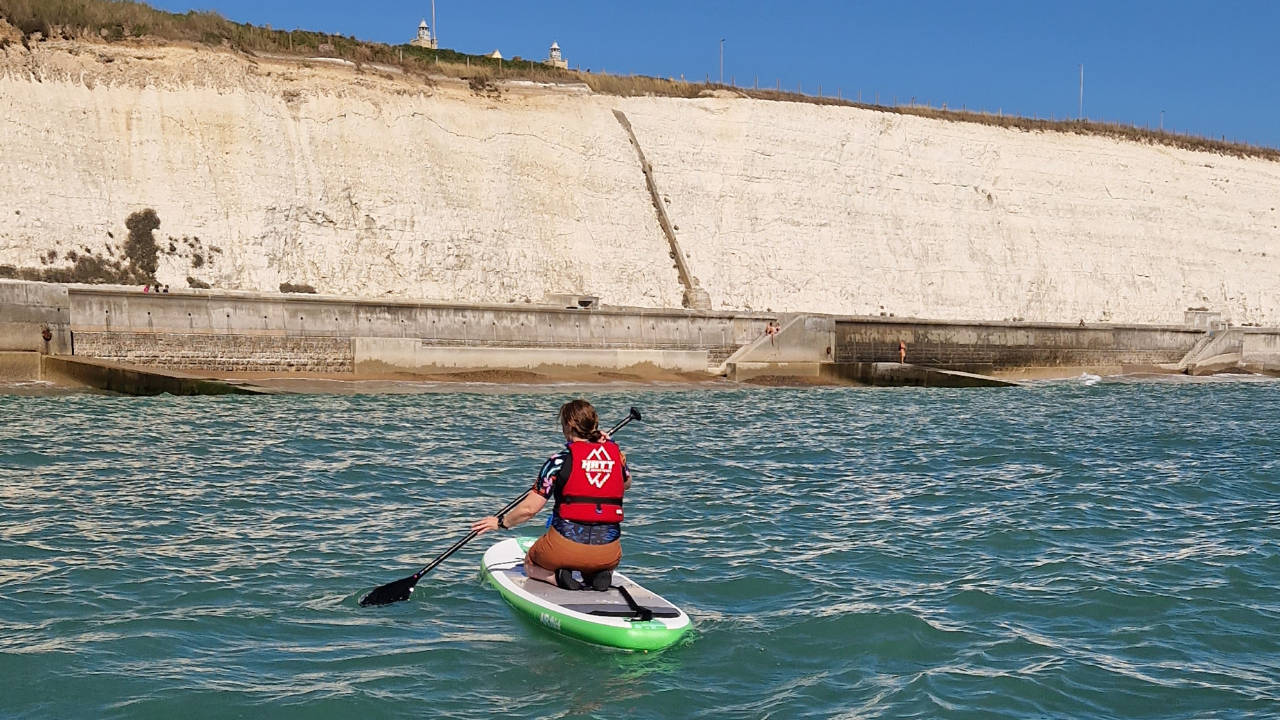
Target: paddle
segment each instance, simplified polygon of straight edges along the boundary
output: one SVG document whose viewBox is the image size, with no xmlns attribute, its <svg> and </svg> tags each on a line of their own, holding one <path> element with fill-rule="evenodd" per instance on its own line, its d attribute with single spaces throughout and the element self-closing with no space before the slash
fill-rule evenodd
<svg viewBox="0 0 1280 720">
<path fill-rule="evenodd" d="M 414 587 L 420 579 L 478 535 L 478 531 L 472 531 L 447 550 L 413 575 L 375 588 L 359 600 L 359 605 L 363 607 L 383 605 L 408 599 Z M 641 420 L 641 413 L 633 406 L 626 417 L 607 432 L 611 436 L 633 420 Z M 523 500 L 531 490 L 527 490 L 495 514 L 500 516 L 511 510 Z"/>
</svg>

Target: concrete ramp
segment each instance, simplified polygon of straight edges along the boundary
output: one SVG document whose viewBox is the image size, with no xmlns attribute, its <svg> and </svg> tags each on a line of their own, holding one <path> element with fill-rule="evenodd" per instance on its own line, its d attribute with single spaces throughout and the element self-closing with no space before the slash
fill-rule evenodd
<svg viewBox="0 0 1280 720">
<path fill-rule="evenodd" d="M 41 361 L 41 378 L 92 387 L 101 390 L 129 395 L 148 396 L 166 393 L 176 395 L 271 394 L 271 391 L 242 383 L 235 383 L 203 378 L 167 371 L 139 368 L 101 360 L 76 357 L 42 356 Z"/>
<path fill-rule="evenodd" d="M 1280 375 L 1280 329 L 1235 327 L 1208 331 L 1177 365 L 1177 369 L 1187 374 L 1199 376 L 1223 373 L 1259 373 L 1271 375 Z"/>
<path fill-rule="evenodd" d="M 1184 372 L 1189 375 L 1196 376 L 1203 376 L 1235 372 L 1248 372 L 1242 368 L 1242 353 L 1234 352 L 1200 358 L 1185 368 Z"/>
<path fill-rule="evenodd" d="M 718 370 L 718 374 L 733 375 L 734 371 L 764 365 L 789 366 L 799 364 L 815 364 L 833 361 L 835 345 L 834 319 L 829 317 L 798 315 L 783 323 L 778 333 L 772 336 L 763 334 L 751 342 L 744 345 L 727 358 Z"/>
<path fill-rule="evenodd" d="M 856 382 L 872 386 L 898 386 L 963 388 L 972 387 L 1008 387 L 1023 386 L 1018 382 L 1003 380 L 984 375 L 898 363 L 875 362 L 871 363 L 829 363 L 822 366 L 822 377 Z"/>
<path fill-rule="evenodd" d="M 1242 360 L 1245 336 L 1244 328 L 1210 329 L 1188 352 L 1178 364 L 1178 368 L 1189 375 L 1209 375 L 1237 368 Z"/>
<path fill-rule="evenodd" d="M 857 384 L 873 386 L 970 387 L 994 387 L 1015 386 L 1020 384 L 984 375 L 890 362 L 868 362 L 838 363 L 833 361 L 836 343 L 834 317 L 799 315 L 784 323 L 776 336 L 765 335 L 744 346 L 730 356 L 721 367 L 721 373 L 736 382 L 758 378 L 793 379 L 799 382 L 829 382 L 833 384 Z"/>
</svg>

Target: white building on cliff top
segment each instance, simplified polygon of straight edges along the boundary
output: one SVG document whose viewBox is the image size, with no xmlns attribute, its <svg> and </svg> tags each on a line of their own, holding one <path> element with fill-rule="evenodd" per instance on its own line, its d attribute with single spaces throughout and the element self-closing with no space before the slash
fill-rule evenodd
<svg viewBox="0 0 1280 720">
<path fill-rule="evenodd" d="M 545 64 L 562 69 L 567 69 L 568 65 L 567 60 L 563 59 L 558 43 L 553 41 L 549 51 L 549 56 L 544 62 Z"/>
<path fill-rule="evenodd" d="M 410 42 L 411 45 L 430 49 L 437 49 L 437 39 L 432 34 L 430 28 L 424 18 L 419 24 L 416 38 Z"/>
</svg>

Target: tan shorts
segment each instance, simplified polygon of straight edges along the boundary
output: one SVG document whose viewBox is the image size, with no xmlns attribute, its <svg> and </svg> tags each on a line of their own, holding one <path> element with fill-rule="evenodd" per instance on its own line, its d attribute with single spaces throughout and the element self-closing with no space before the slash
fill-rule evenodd
<svg viewBox="0 0 1280 720">
<path fill-rule="evenodd" d="M 591 545 L 574 542 L 566 538 L 554 529 L 549 529 L 529 548 L 527 556 L 534 564 L 549 570 L 556 570 L 564 568 L 586 572 L 595 572 L 618 567 L 621 559 L 621 539 L 602 545 Z"/>
</svg>

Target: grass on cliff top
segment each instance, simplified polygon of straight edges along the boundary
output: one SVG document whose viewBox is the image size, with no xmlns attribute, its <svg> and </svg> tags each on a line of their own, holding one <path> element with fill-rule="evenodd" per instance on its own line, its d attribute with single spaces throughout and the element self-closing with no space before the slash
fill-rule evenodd
<svg viewBox="0 0 1280 720">
<path fill-rule="evenodd" d="M 466 79 L 477 92 L 497 93 L 493 81 L 519 79 L 537 82 L 586 84 L 596 93 L 624 96 L 700 97 L 714 91 L 765 100 L 847 106 L 906 115 L 1032 131 L 1069 132 L 1241 157 L 1253 157 L 1280 161 L 1280 149 L 1121 124 L 1081 120 L 1053 120 L 915 105 L 883 105 L 777 90 L 748 89 L 644 76 L 615 75 L 560 69 L 518 57 L 503 61 L 444 49 L 434 50 L 408 45 L 395 46 L 361 41 L 353 37 L 299 30 L 281 30 L 233 22 L 214 12 L 169 13 L 132 0 L 0 0 L 0 15 L 20 33 L 23 46 L 51 38 L 140 43 L 160 41 L 224 47 L 251 55 L 262 53 L 345 59 L 359 65 L 370 63 L 392 66 L 429 82 L 431 74 Z M 9 43 L 0 34 L 0 49 Z"/>
</svg>

